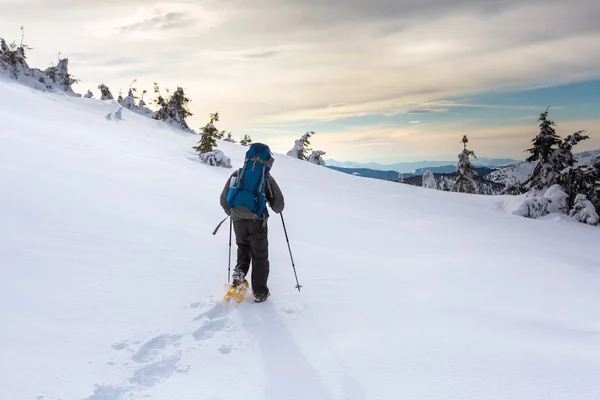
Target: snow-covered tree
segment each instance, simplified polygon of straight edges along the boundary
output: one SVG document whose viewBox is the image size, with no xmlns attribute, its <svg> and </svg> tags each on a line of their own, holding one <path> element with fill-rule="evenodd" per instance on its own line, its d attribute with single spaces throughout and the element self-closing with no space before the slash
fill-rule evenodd
<svg viewBox="0 0 600 400">
<path fill-rule="evenodd" d="M 87 98 L 93 98 L 94 95 L 93 94 L 89 89 L 86 94 L 82 97 Z"/>
<path fill-rule="evenodd" d="M 326 162 L 322 159 L 322 156 L 326 154 L 326 152 L 319 150 L 315 150 L 310 154 L 307 160 L 307 161 L 321 166 L 325 166 Z"/>
<path fill-rule="evenodd" d="M 193 148 L 201 154 L 211 152 L 217 145 L 217 140 L 221 138 L 221 133 L 217 129 L 214 124 L 214 123 L 219 121 L 219 112 L 210 115 L 210 120 L 205 126 L 200 129 L 201 133 L 201 138 L 199 142 Z"/>
<path fill-rule="evenodd" d="M 457 178 L 451 190 L 455 192 L 469 193 L 473 194 L 478 193 L 478 186 L 476 180 L 477 173 L 473 165 L 470 160 L 470 156 L 476 157 L 475 153 L 471 150 L 467 150 L 466 146 L 468 142 L 467 136 L 464 134 L 462 141 L 465 149 L 458 155 L 459 161 L 457 165 Z"/>
<path fill-rule="evenodd" d="M 133 92 L 133 89 L 129 88 L 128 95 L 121 101 L 122 106 L 128 109 L 132 109 L 132 108 L 136 107 L 135 100 L 135 96 Z"/>
<path fill-rule="evenodd" d="M 167 103 L 162 106 L 160 110 L 157 111 L 153 118 L 158 120 L 162 120 L 170 123 L 174 123 L 182 129 L 186 131 L 191 131 L 185 119 L 188 117 L 193 115 L 187 108 L 187 104 L 189 100 L 184 93 L 183 88 L 179 87 L 172 95 Z"/>
<path fill-rule="evenodd" d="M 397 182 L 400 183 L 404 183 L 404 178 L 403 173 L 399 173 L 398 175 Z"/>
<path fill-rule="evenodd" d="M 161 94 L 159 86 L 157 82 L 154 82 L 154 92 L 156 97 L 154 98 L 153 103 L 158 107 L 163 108 L 161 107 L 166 107 L 167 103 L 167 102 Z"/>
<path fill-rule="evenodd" d="M 23 74 L 25 72 L 29 71 L 29 67 L 26 61 L 25 51 L 28 46 L 17 46 L 14 42 L 8 45 L 4 39 L 0 38 L 0 67 L 9 71 L 10 75 L 13 79 L 19 79 Z"/>
<path fill-rule="evenodd" d="M 113 100 L 114 98 L 108 87 L 104 84 L 100 84 L 98 87 L 101 93 L 101 97 L 100 100 Z"/>
<path fill-rule="evenodd" d="M 582 194 L 578 194 L 575 199 L 574 205 L 569 214 L 571 217 L 580 222 L 585 223 L 592 225 L 596 225 L 600 223 L 600 218 L 593 204 Z"/>
<path fill-rule="evenodd" d="M 561 171 L 560 180 L 562 185 L 569 196 L 569 208 L 573 207 L 577 194 L 584 194 L 589 201 L 591 201 L 600 211 L 600 163 L 593 165 L 587 165 L 571 166 L 566 168 Z"/>
<path fill-rule="evenodd" d="M 231 168 L 231 161 L 220 149 L 215 149 L 217 146 L 217 140 L 222 139 L 223 131 L 219 132 L 215 126 L 215 122 L 219 121 L 219 112 L 210 115 L 210 120 L 201 130 L 201 138 L 197 145 L 193 147 L 199 154 L 201 162 L 214 166 L 220 166 L 228 168 Z"/>
<path fill-rule="evenodd" d="M 554 184 L 546 190 L 543 197 L 548 200 L 547 209 L 548 213 L 558 213 L 565 214 L 568 210 L 568 206 L 567 202 L 568 196 L 564 191 L 562 187 L 558 184 Z"/>
<path fill-rule="evenodd" d="M 79 81 L 71 75 L 68 70 L 68 58 L 59 59 L 58 65 L 50 67 L 43 72 L 51 79 L 52 83 L 51 85 L 53 88 L 71 95 L 78 95 L 72 90 L 72 85 Z"/>
<path fill-rule="evenodd" d="M 540 130 L 537 136 L 532 140 L 533 146 L 526 151 L 532 153 L 526 160 L 530 162 L 536 162 L 535 167 L 530 177 L 526 180 L 524 184 L 530 191 L 529 196 L 545 191 L 549 187 L 560 182 L 561 171 L 574 164 L 574 159 L 571 148 L 581 141 L 589 138 L 588 136 L 582 135 L 583 131 L 576 132 L 563 140 L 557 135 L 554 128 L 555 123 L 548 119 L 548 109 L 538 118 Z"/>
<path fill-rule="evenodd" d="M 437 183 L 434 174 L 429 170 L 427 170 L 422 176 L 422 187 L 427 188 L 433 189 L 437 189 Z"/>
<path fill-rule="evenodd" d="M 243 139 L 242 137 L 241 141 L 240 139 L 240 144 L 243 146 L 249 146 L 252 142 L 252 141 L 249 135 L 245 134 Z"/>
<path fill-rule="evenodd" d="M 314 131 L 310 131 L 305 133 L 300 139 L 295 141 L 295 146 L 286 154 L 289 156 L 303 160 L 307 160 L 310 151 L 311 151 L 310 147 L 310 143 L 309 138 L 316 133 Z"/>
<path fill-rule="evenodd" d="M 452 185 L 446 177 L 442 177 L 441 180 L 440 186 L 440 190 L 445 191 L 451 191 Z"/>
</svg>

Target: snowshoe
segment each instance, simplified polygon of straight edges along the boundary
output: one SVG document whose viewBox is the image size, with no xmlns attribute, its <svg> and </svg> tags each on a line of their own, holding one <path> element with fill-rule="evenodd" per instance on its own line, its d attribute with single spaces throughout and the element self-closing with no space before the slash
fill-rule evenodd
<svg viewBox="0 0 600 400">
<path fill-rule="evenodd" d="M 225 302 L 230 302 L 228 301 L 233 300 L 240 304 L 244 300 L 246 292 L 247 292 L 249 285 L 248 281 L 244 279 L 243 283 L 238 285 L 231 284 L 223 298 Z"/>
</svg>

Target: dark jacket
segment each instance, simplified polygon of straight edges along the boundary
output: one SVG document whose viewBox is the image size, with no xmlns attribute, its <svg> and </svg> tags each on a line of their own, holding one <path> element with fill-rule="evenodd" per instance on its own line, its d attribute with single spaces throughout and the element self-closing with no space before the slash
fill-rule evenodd
<svg viewBox="0 0 600 400">
<path fill-rule="evenodd" d="M 278 185 L 273 177 L 269 174 L 268 176 L 265 194 L 268 204 L 275 213 L 281 213 L 285 206 L 284 197 Z M 243 218 L 236 215 L 232 215 L 227 203 L 227 197 L 230 181 L 232 178 L 238 175 L 238 171 L 234 171 L 226 182 L 220 197 L 220 202 L 221 206 L 227 215 L 231 215 L 231 220 L 239 220 Z"/>
</svg>

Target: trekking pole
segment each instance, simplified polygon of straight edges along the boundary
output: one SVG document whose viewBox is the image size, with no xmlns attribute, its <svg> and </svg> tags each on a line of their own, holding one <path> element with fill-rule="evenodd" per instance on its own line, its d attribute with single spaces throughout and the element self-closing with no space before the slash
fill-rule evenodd
<svg viewBox="0 0 600 400">
<path fill-rule="evenodd" d="M 283 213 L 281 213 L 281 218 L 285 234 L 288 247 L 295 276 L 297 284 L 296 287 L 300 293 L 300 291 L 301 285 L 299 284 L 297 275 L 293 258 L 289 241 L 285 224 L 283 216 Z"/>
<path fill-rule="evenodd" d="M 232 220 L 230 217 L 230 223 L 229 242 L 229 254 L 228 273 L 228 285 L 230 282 L 230 277 L 231 261 L 232 235 Z"/>
</svg>

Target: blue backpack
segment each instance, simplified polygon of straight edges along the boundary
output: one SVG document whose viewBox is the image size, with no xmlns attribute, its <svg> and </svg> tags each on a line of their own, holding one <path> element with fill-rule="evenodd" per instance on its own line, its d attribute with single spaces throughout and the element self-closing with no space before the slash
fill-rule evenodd
<svg viewBox="0 0 600 400">
<path fill-rule="evenodd" d="M 269 173 L 273 163 L 272 153 L 267 145 L 260 143 L 253 143 L 246 153 L 245 161 L 242 168 L 239 169 L 237 176 L 231 179 L 227 195 L 227 200 L 228 206 L 236 216 L 247 219 L 268 218 L 269 214 L 266 205 L 266 188 Z"/>
</svg>

